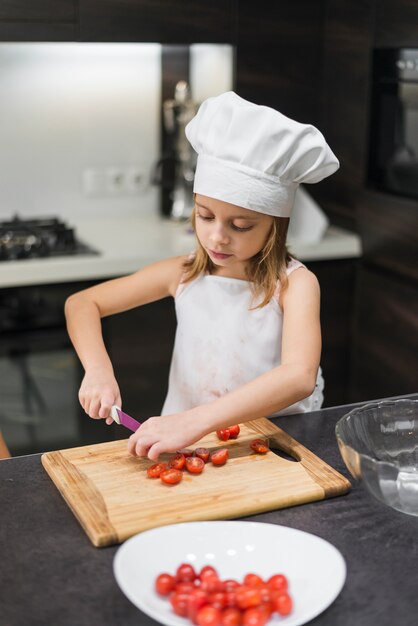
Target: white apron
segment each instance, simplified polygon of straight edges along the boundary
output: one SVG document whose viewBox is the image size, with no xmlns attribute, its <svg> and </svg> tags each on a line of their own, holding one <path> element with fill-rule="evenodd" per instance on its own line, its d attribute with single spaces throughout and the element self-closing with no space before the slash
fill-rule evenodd
<svg viewBox="0 0 418 626">
<path fill-rule="evenodd" d="M 168 393 L 161 414 L 165 415 L 183 411 L 213 401 L 281 364 L 281 353 L 283 313 L 278 303 L 278 291 L 267 305 L 259 309 L 250 310 L 252 294 L 249 281 L 205 274 L 188 283 L 180 283 L 175 298 L 177 328 L 169 377 Z M 315 389 L 310 396 L 281 411 L 277 415 L 306 412 L 319 409 L 322 403 L 324 382 L 320 368 Z M 304 265 L 293 259 L 288 265 L 287 274 Z"/>
</svg>

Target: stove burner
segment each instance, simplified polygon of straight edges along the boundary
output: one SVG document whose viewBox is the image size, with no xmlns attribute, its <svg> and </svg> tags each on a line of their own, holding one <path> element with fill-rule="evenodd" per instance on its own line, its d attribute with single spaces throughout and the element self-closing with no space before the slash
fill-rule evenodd
<svg viewBox="0 0 418 626">
<path fill-rule="evenodd" d="M 22 219 L 15 215 L 10 221 L 0 222 L 0 261 L 57 256 L 84 254 L 97 254 L 97 252 L 77 239 L 73 229 L 57 218 Z"/>
</svg>

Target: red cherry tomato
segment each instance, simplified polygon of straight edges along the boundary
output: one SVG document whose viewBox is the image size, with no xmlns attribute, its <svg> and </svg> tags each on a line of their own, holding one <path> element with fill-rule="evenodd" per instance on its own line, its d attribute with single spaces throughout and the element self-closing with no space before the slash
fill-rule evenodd
<svg viewBox="0 0 418 626">
<path fill-rule="evenodd" d="M 217 450 L 212 453 L 210 458 L 212 463 L 217 466 L 224 465 L 228 459 L 229 455 L 228 451 L 226 448 L 222 448 Z"/>
<path fill-rule="evenodd" d="M 197 612 L 196 621 L 197 626 L 219 626 L 221 618 L 221 611 L 214 607 L 208 605 L 203 607 Z"/>
<path fill-rule="evenodd" d="M 280 591 L 286 591 L 288 588 L 288 582 L 286 577 L 282 574 L 277 574 L 270 577 L 267 582 L 268 587 Z"/>
<path fill-rule="evenodd" d="M 219 579 L 218 573 L 214 567 L 210 565 L 205 565 L 200 571 L 198 575 L 201 581 L 208 577 L 212 577 L 214 576 Z"/>
<path fill-rule="evenodd" d="M 182 454 L 185 458 L 193 456 L 193 450 L 191 449 L 186 448 L 186 449 L 177 450 L 177 454 Z"/>
<path fill-rule="evenodd" d="M 282 616 L 288 616 L 291 612 L 293 607 L 293 603 L 291 598 L 287 592 L 283 592 L 283 593 L 279 595 L 276 599 L 275 604 L 275 608 L 278 613 Z"/>
<path fill-rule="evenodd" d="M 223 587 L 226 592 L 230 592 L 234 590 L 241 585 L 236 580 L 230 579 L 225 579 L 227 580 L 223 581 Z"/>
<path fill-rule="evenodd" d="M 249 587 L 244 585 L 239 588 L 236 591 L 237 604 L 240 609 L 246 609 L 258 606 L 261 604 L 261 592 L 259 588 L 255 587 Z"/>
<path fill-rule="evenodd" d="M 236 439 L 238 436 L 240 432 L 240 426 L 238 425 L 228 426 L 229 434 L 229 438 L 232 439 Z"/>
<path fill-rule="evenodd" d="M 189 594 L 188 600 L 187 617 L 194 623 L 196 623 L 196 617 L 199 610 L 204 606 L 208 604 L 208 594 L 203 590 L 197 587 Z"/>
<path fill-rule="evenodd" d="M 226 606 L 230 608 L 235 608 L 237 607 L 237 603 L 236 590 L 234 589 L 230 591 L 225 591 L 226 599 Z"/>
<path fill-rule="evenodd" d="M 264 454 L 268 452 L 269 450 L 269 446 L 267 441 L 263 439 L 257 439 L 253 441 L 252 441 L 250 445 L 251 449 L 255 452 L 259 454 Z"/>
<path fill-rule="evenodd" d="M 156 478 L 160 477 L 162 471 L 166 470 L 168 468 L 167 467 L 166 463 L 160 462 L 162 463 L 158 463 L 154 464 L 147 469 L 147 473 L 148 477 L 152 478 Z"/>
<path fill-rule="evenodd" d="M 263 626 L 267 623 L 268 619 L 268 614 L 262 609 L 264 608 L 253 608 L 247 609 L 244 613 L 242 622 L 243 626 Z"/>
<path fill-rule="evenodd" d="M 193 455 L 201 459 L 206 463 L 209 459 L 210 453 L 209 449 L 202 447 L 198 447 L 200 448 L 196 448 Z"/>
<path fill-rule="evenodd" d="M 155 588 L 157 592 L 161 595 L 167 595 L 173 591 L 175 583 L 175 577 L 167 573 L 161 573 L 156 579 L 155 584 Z"/>
<path fill-rule="evenodd" d="M 185 593 L 189 595 L 196 588 L 193 582 L 186 582 L 178 581 L 180 582 L 176 582 L 174 590 L 177 593 Z"/>
<path fill-rule="evenodd" d="M 168 468 L 172 468 L 176 469 L 181 470 L 185 467 L 186 458 L 183 454 L 179 453 L 177 453 L 177 454 L 171 457 L 168 462 Z"/>
<path fill-rule="evenodd" d="M 179 565 L 176 571 L 176 580 L 180 582 L 189 583 L 194 582 L 197 577 L 196 571 L 192 565 L 188 563 L 183 563 Z"/>
<path fill-rule="evenodd" d="M 226 429 L 221 429 L 216 431 L 216 433 L 219 439 L 223 441 L 227 441 L 230 437 L 230 432 L 228 428 L 224 428 Z"/>
<path fill-rule="evenodd" d="M 197 457 L 188 457 L 186 460 L 186 468 L 190 473 L 199 474 L 203 471 L 205 464 L 203 460 L 201 458 Z"/>
<path fill-rule="evenodd" d="M 223 591 L 217 591 L 210 594 L 209 595 L 209 604 L 221 610 L 225 608 L 226 608 L 227 604 L 226 593 Z"/>
<path fill-rule="evenodd" d="M 256 574 L 252 573 L 249 573 L 244 576 L 243 584 L 252 587 L 258 587 L 263 586 L 264 582 L 262 578 Z"/>
<path fill-rule="evenodd" d="M 175 614 L 183 617 L 187 617 L 188 602 L 189 594 L 183 593 L 177 593 L 175 592 L 170 595 L 169 600 Z"/>
<path fill-rule="evenodd" d="M 241 626 L 242 621 L 241 612 L 239 609 L 233 608 L 227 608 L 222 612 L 221 619 L 221 623 L 220 621 L 221 626 Z"/>
<path fill-rule="evenodd" d="M 181 471 L 173 468 L 172 468 L 164 470 L 160 475 L 160 479 L 166 484 L 170 484 L 171 485 L 179 483 L 182 479 L 183 475 Z"/>
<path fill-rule="evenodd" d="M 223 588 L 222 582 L 220 580 L 215 574 L 211 576 L 207 576 L 201 580 L 200 588 L 207 592 L 209 594 L 213 594 L 217 592 L 221 592 Z"/>
</svg>

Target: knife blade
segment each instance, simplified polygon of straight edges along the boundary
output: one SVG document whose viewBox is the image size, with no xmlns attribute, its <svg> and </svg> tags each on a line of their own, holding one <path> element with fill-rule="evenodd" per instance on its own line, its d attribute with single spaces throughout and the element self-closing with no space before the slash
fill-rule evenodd
<svg viewBox="0 0 418 626">
<path fill-rule="evenodd" d="M 129 415 L 121 410 L 120 408 L 115 405 L 113 405 L 110 412 L 110 417 L 117 423 L 121 425 L 134 432 L 142 425 L 142 424 Z"/>
</svg>

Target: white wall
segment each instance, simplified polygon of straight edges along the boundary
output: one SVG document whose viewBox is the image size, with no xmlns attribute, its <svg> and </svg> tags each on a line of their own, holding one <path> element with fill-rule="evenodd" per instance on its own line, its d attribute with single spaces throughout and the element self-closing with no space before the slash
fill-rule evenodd
<svg viewBox="0 0 418 626">
<path fill-rule="evenodd" d="M 0 219 L 5 219 L 17 213 L 22 217 L 56 215 L 66 218 L 76 215 L 98 216 L 120 212 L 124 214 L 158 210 L 159 189 L 150 183 L 152 169 L 160 154 L 161 76 L 161 45 L 155 44 L 0 43 Z M 191 47 L 191 92 L 197 101 L 233 88 L 233 51 L 230 46 L 196 45 Z M 119 171 L 129 172 L 130 168 L 142 172 L 140 189 L 118 191 L 106 189 L 106 176 Z"/>
<path fill-rule="evenodd" d="M 67 217 L 77 213 L 101 214 L 115 210 L 127 213 L 156 207 L 158 190 L 150 185 L 140 196 L 90 197 L 83 192 L 83 173 L 84 169 L 134 165 L 141 168 L 148 180 L 151 167 L 159 157 L 161 62 L 159 44 L 37 44 L 0 44 L 0 214 L 2 218 L 18 213 L 23 216 L 57 214 Z"/>
</svg>

